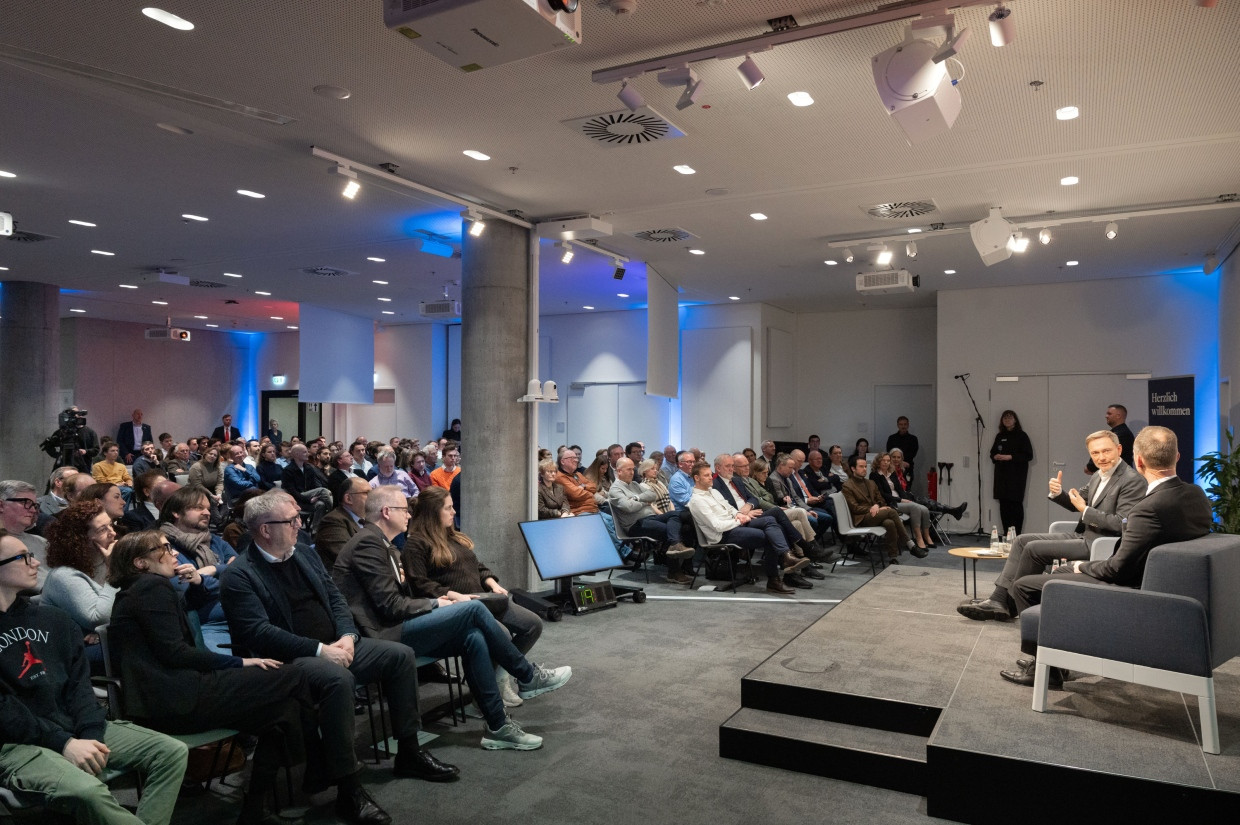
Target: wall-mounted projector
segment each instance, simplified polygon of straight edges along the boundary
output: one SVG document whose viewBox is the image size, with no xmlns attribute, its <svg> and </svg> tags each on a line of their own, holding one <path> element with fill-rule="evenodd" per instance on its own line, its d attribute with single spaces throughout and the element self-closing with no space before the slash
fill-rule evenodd
<svg viewBox="0 0 1240 825">
<path fill-rule="evenodd" d="M 440 300 L 438 301 L 424 301 L 419 303 L 419 312 L 422 317 L 432 319 L 455 319 L 461 317 L 461 305 L 459 301 L 449 300 Z"/>
<path fill-rule="evenodd" d="M 971 238 L 983 263 L 988 266 L 1011 258 L 1012 251 L 1008 244 L 1014 230 L 1013 225 L 1001 216 L 1001 207 L 991 207 L 988 217 L 970 225 Z"/>
<path fill-rule="evenodd" d="M 941 48 L 926 39 L 908 39 L 875 56 L 872 65 L 876 88 L 886 112 L 903 128 L 910 144 L 919 143 L 949 130 L 959 115 L 962 104 L 960 92 L 953 83 L 943 62 L 933 62 Z"/>
<path fill-rule="evenodd" d="M 148 328 L 145 332 L 145 338 L 148 340 L 168 340 L 183 341 L 187 342 L 191 340 L 191 330 L 168 327 L 161 327 L 159 328 Z"/>
<path fill-rule="evenodd" d="M 528 58 L 581 43 L 581 13 L 576 0 L 384 0 L 384 22 L 387 27 L 395 30 L 440 59 L 467 72 Z"/>
<path fill-rule="evenodd" d="M 919 277 L 904 269 L 896 270 L 882 271 L 860 274 L 856 276 L 856 291 L 860 293 L 872 293 L 881 294 L 903 292 L 913 292 L 919 285 Z"/>
<path fill-rule="evenodd" d="M 578 218 L 553 220 L 542 222 L 537 225 L 539 237 L 563 240 L 581 240 L 594 239 L 611 236 L 613 231 L 612 225 L 593 216 L 586 216 Z"/>
</svg>

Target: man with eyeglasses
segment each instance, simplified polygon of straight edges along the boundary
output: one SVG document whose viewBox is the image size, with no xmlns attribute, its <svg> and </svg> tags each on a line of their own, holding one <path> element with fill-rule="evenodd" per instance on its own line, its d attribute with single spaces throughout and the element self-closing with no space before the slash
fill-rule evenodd
<svg viewBox="0 0 1240 825">
<path fill-rule="evenodd" d="M 306 791 L 315 792 L 337 785 L 336 814 L 349 822 L 370 825 L 389 825 L 391 819 L 361 786 L 354 746 L 354 686 L 379 682 L 388 699 L 398 747 L 393 773 L 398 777 L 414 777 L 434 781 L 452 781 L 460 772 L 421 748 L 417 739 L 420 720 L 417 702 L 416 659 L 412 649 L 396 642 L 361 637 L 345 600 L 317 555 L 296 541 L 301 518 L 296 501 L 284 491 L 273 490 L 247 501 L 244 520 L 254 542 L 227 571 L 222 583 L 222 598 L 235 648 L 249 655 L 275 659 L 304 671 L 319 709 L 319 723 L 324 745 L 325 765 L 307 765 Z"/>
<path fill-rule="evenodd" d="M 0 528 L 0 782 L 18 796 L 39 801 L 52 810 L 71 814 L 76 821 L 120 825 L 147 825 L 170 821 L 186 768 L 188 750 L 182 742 L 128 722 L 109 722 L 93 694 L 80 630 L 67 615 L 55 607 L 33 604 L 22 594 L 34 588 L 41 565 L 18 539 Z M 137 771 L 143 779 L 143 791 L 135 815 L 121 806 L 98 776 L 106 768 Z"/>
<path fill-rule="evenodd" d="M 38 519 L 39 509 L 35 487 L 27 482 L 19 480 L 2 480 L 0 484 L 0 526 L 23 545 L 39 561 L 37 581 L 32 590 L 37 591 L 42 589 L 46 577 L 47 543 L 44 538 L 27 532 L 35 525 Z"/>
<path fill-rule="evenodd" d="M 344 481 L 347 485 L 337 489 L 340 494 L 340 504 L 324 516 L 315 535 L 315 548 L 326 568 L 330 571 L 342 547 L 362 528 L 367 499 L 372 487 L 365 480 L 355 476 L 351 476 Z M 346 461 L 349 454 L 342 453 Z"/>
<path fill-rule="evenodd" d="M 672 474 L 668 482 L 669 495 L 677 512 L 687 509 L 694 488 L 694 479 L 690 474 L 697 459 L 693 452 L 688 450 L 676 453 L 676 470 Z"/>
</svg>

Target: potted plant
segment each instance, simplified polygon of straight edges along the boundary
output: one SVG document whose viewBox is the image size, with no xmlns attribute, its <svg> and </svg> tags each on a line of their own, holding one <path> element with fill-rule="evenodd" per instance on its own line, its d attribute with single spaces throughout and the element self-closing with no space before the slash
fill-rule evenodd
<svg viewBox="0 0 1240 825">
<path fill-rule="evenodd" d="M 1226 433 L 1226 450 L 1209 453 L 1199 457 L 1200 467 L 1198 474 L 1210 499 L 1215 521 L 1213 528 L 1214 532 L 1234 534 L 1240 533 L 1240 454 L 1234 449 L 1233 432 L 1230 428 Z"/>
</svg>

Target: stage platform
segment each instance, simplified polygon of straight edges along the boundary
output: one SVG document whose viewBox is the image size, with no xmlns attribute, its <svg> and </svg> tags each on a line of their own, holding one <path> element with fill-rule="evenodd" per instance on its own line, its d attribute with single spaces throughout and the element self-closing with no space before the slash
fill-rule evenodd
<svg viewBox="0 0 1240 825">
<path fill-rule="evenodd" d="M 903 565 L 886 569 L 748 674 L 742 681 L 742 708 L 720 727 L 720 756 L 923 795 L 930 816 L 970 823 L 1039 823 L 1055 816 L 1130 823 L 1175 818 L 1234 820 L 1240 813 L 1240 660 L 1233 660 L 1215 673 L 1222 754 L 1213 756 L 1200 751 L 1196 698 L 1084 674 L 1050 693 L 1047 714 L 1031 711 L 1032 689 L 1005 682 L 998 674 L 1020 657 L 1018 623 L 972 622 L 954 611 L 964 597 L 960 572 Z M 988 585 L 993 576 L 985 569 L 978 574 Z"/>
</svg>

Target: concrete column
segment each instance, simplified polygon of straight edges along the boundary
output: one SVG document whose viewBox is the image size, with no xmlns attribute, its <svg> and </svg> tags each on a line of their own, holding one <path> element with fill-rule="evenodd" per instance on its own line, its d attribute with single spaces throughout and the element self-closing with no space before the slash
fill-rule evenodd
<svg viewBox="0 0 1240 825">
<path fill-rule="evenodd" d="M 20 479 L 30 482 L 41 490 L 54 461 L 37 448 L 40 442 L 56 428 L 60 365 L 59 287 L 52 285 L 30 282 L 4 282 L 0 287 L 0 479 Z"/>
<path fill-rule="evenodd" d="M 482 236 L 475 238 L 464 230 L 462 263 L 461 400 L 463 470 L 461 479 L 462 529 L 476 544 L 481 556 L 506 587 L 528 587 L 528 556 L 516 522 L 526 519 L 529 492 L 535 480 L 528 458 L 531 449 L 528 419 L 532 405 L 515 400 L 524 394 L 528 378 L 529 321 L 527 316 L 529 243 L 529 230 L 500 220 L 489 220 Z"/>
</svg>

